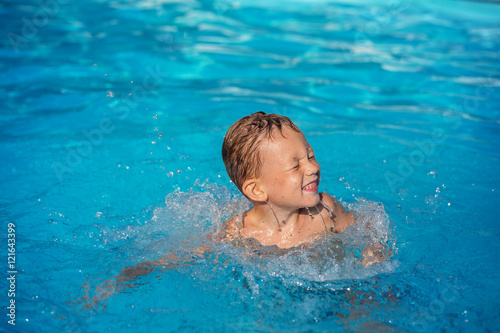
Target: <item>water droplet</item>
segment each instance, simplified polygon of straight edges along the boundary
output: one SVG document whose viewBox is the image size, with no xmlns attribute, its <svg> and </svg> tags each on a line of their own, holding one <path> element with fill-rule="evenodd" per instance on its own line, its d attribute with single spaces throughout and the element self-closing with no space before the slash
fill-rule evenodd
<svg viewBox="0 0 500 333">
<path fill-rule="evenodd" d="M 155 142 L 154 140 L 150 143 L 155 144 L 156 144 L 156 140 Z"/>
<path fill-rule="evenodd" d="M 179 169 L 176 170 L 178 174 L 181 174 L 183 172 Z"/>
<path fill-rule="evenodd" d="M 167 148 L 167 150 L 170 150 L 171 149 L 168 145 Z"/>
<path fill-rule="evenodd" d="M 168 172 L 167 176 L 169 177 L 173 177 L 174 173 L 170 171 L 171 172 Z"/>
</svg>

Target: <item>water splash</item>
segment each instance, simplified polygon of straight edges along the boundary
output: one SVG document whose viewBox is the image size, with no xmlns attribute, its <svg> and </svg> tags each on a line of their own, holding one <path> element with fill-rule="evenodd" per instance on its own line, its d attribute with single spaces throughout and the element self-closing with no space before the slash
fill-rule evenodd
<svg viewBox="0 0 500 333">
<path fill-rule="evenodd" d="M 355 281 L 394 271 L 399 263 L 391 258 L 371 265 L 364 265 L 364 253 L 369 246 L 380 245 L 395 253 L 397 244 L 391 234 L 390 221 L 382 204 L 364 199 L 346 205 L 349 210 L 356 215 L 357 221 L 342 234 L 329 233 L 311 245 L 303 245 L 289 249 L 280 249 L 275 246 L 263 246 L 253 239 L 232 243 L 217 241 L 216 235 L 222 232 L 224 221 L 250 208 L 248 201 L 238 193 L 216 184 L 198 182 L 187 193 L 178 190 L 166 196 L 164 203 L 150 209 L 150 218 L 141 225 L 130 225 L 114 229 L 104 224 L 95 224 L 99 238 L 92 240 L 109 248 L 106 264 L 107 268 L 99 275 L 102 280 L 105 274 L 116 274 L 124 267 L 159 258 L 172 253 L 178 257 L 189 261 L 189 265 L 181 265 L 176 268 L 177 274 L 184 274 L 212 284 L 230 285 L 235 294 L 248 293 L 252 298 L 269 292 L 269 285 L 279 285 L 285 289 L 316 290 L 328 289 L 341 290 L 350 286 Z M 172 272 L 171 268 L 158 267 L 167 280 Z M 202 256 L 196 252 L 199 247 L 209 248 Z M 146 281 L 153 281 L 151 277 L 145 277 Z M 111 272 L 108 267 L 115 267 Z"/>
<path fill-rule="evenodd" d="M 363 264 L 363 252 L 370 246 L 381 246 L 394 254 L 396 249 L 396 243 L 391 234 L 391 224 L 382 204 L 364 199 L 359 199 L 356 203 L 347 204 L 347 208 L 356 215 L 357 221 L 342 234 L 331 233 L 311 246 L 301 246 L 290 249 L 280 249 L 275 246 L 266 247 L 253 240 L 246 241 L 246 246 L 241 246 L 241 243 L 222 243 L 214 241 L 209 236 L 219 233 L 223 228 L 223 222 L 232 216 L 239 214 L 250 208 L 247 200 L 240 195 L 232 192 L 225 187 L 207 183 L 197 183 L 199 192 L 192 189 L 188 192 L 176 191 L 165 198 L 166 206 L 156 208 L 151 222 L 161 225 L 169 225 L 169 235 L 178 239 L 183 239 L 184 248 L 187 252 L 194 247 L 208 245 L 215 250 L 207 258 L 216 262 L 223 258 L 225 268 L 245 267 L 241 273 L 250 285 L 255 285 L 250 281 L 262 281 L 272 277 L 277 277 L 291 283 L 334 281 L 346 279 L 359 279 L 393 271 L 397 265 L 396 261 L 387 260 L 367 267 Z M 207 272 L 199 272 L 215 279 L 218 277 L 212 275 L 214 264 L 202 265 Z"/>
</svg>

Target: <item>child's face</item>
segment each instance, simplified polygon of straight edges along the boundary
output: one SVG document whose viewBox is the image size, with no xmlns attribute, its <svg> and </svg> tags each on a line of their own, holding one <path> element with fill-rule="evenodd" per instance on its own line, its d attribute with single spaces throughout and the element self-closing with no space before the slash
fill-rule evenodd
<svg viewBox="0 0 500 333">
<path fill-rule="evenodd" d="M 314 152 L 305 138 L 302 132 L 297 132 L 287 127 L 283 127 L 283 133 L 284 137 L 276 130 L 274 139 L 262 142 L 260 149 L 262 164 L 261 172 L 259 178 L 263 190 L 268 194 L 268 203 L 274 205 L 287 209 L 297 210 L 301 208 L 314 206 L 319 202 L 320 198 L 318 191 L 320 176 L 320 167 L 314 156 Z"/>
</svg>

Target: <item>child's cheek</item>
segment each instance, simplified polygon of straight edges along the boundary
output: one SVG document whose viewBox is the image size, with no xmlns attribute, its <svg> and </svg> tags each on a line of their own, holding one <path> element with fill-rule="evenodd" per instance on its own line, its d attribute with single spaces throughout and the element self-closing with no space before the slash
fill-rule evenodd
<svg viewBox="0 0 500 333">
<path fill-rule="evenodd" d="M 279 177 L 275 177 L 277 178 L 274 178 L 272 186 L 275 187 L 279 186 L 282 182 L 280 181 Z"/>
<path fill-rule="evenodd" d="M 298 177 L 294 177 L 290 179 L 286 182 L 284 183 L 295 187 L 296 186 L 301 186 L 301 179 Z"/>
</svg>

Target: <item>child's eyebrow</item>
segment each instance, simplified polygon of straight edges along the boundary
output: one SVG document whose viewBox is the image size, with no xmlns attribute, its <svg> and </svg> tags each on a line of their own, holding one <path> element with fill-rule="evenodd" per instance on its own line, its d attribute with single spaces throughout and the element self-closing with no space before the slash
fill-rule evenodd
<svg viewBox="0 0 500 333">
<path fill-rule="evenodd" d="M 299 162 L 298 161 L 305 158 L 309 158 L 312 152 L 313 153 L 314 153 L 312 147 L 308 146 L 306 146 L 306 155 L 301 157 L 295 156 L 293 158 L 294 163 L 295 161 Z"/>
</svg>

